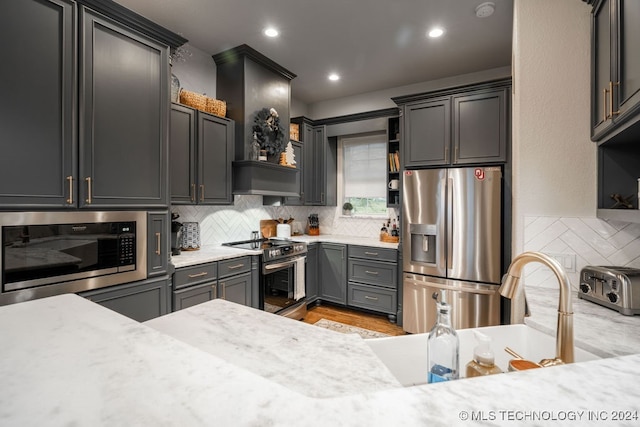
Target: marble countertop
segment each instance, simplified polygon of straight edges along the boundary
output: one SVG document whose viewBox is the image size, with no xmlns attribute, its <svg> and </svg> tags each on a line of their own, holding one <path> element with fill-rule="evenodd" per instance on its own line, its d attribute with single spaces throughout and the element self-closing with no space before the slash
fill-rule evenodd
<svg viewBox="0 0 640 427">
<path fill-rule="evenodd" d="M 625 316 L 618 312 L 585 300 L 580 299 L 574 294 L 572 298 L 573 305 L 574 345 L 601 357 L 621 356 L 640 353 L 640 316 Z M 531 313 L 530 317 L 525 318 L 525 324 L 555 337 L 559 296 L 559 289 L 529 287 L 525 290 Z"/>
<path fill-rule="evenodd" d="M 199 250 L 191 251 L 181 251 L 180 255 L 175 255 L 171 257 L 172 264 L 177 268 L 186 267 L 199 264 L 234 258 L 247 255 L 259 255 L 263 252 L 259 250 L 252 250 L 242 249 L 218 245 L 203 245 Z M 310 243 L 319 242 L 358 245 L 394 249 L 398 249 L 398 244 L 382 242 L 374 238 L 349 236 L 329 235 L 322 235 L 316 236 L 302 235 L 300 236 L 292 236 L 291 240 Z"/>
<path fill-rule="evenodd" d="M 0 425 L 64 426 L 68 425 L 115 426 L 208 426 L 212 425 L 335 426 L 425 426 L 477 425 L 480 419 L 483 425 L 637 425 L 640 408 L 640 354 L 528 371 L 404 388 L 391 388 L 323 398 L 313 397 L 230 362 L 219 356 L 170 336 L 147 325 L 138 323 L 79 296 L 68 294 L 0 307 L 0 323 L 7 326 L 0 329 L 0 376 L 3 380 L 3 392 L 0 398 Z M 261 345 L 252 343 L 250 334 L 240 350 L 259 358 Z M 231 316 L 234 312 L 228 304 L 207 305 L 220 311 L 215 317 Z M 347 347 L 334 350 L 349 354 L 354 336 L 339 336 Z M 246 322 L 259 321 L 265 313 L 245 311 Z M 210 336 L 221 346 L 233 346 L 222 337 Z M 632 417 L 626 422 L 613 421 L 619 415 Z M 310 371 L 307 382 L 321 381 Z M 264 363 L 278 364 L 284 362 L 264 358 Z M 349 363 L 359 365 L 355 355 Z"/>
<path fill-rule="evenodd" d="M 225 301 L 217 299 L 182 310 L 145 322 L 148 326 L 201 349 L 226 361 L 305 395 L 313 397 L 332 397 L 400 387 L 397 380 L 357 334 L 338 334 L 329 330 Z"/>
<path fill-rule="evenodd" d="M 253 250 L 234 248 L 225 246 L 209 245 L 203 245 L 200 250 L 188 251 L 181 251 L 181 255 L 173 255 L 171 258 L 171 263 L 177 268 L 186 267 L 199 264 L 235 258 L 250 255 L 259 255 L 263 252 L 259 250 Z"/>
</svg>

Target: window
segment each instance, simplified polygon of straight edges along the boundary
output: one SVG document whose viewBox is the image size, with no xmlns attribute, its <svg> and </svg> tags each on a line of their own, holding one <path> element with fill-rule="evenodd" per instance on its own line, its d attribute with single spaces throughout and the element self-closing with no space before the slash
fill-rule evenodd
<svg viewBox="0 0 640 427">
<path fill-rule="evenodd" d="M 342 138 L 342 163 L 343 201 L 352 203 L 355 215 L 387 215 L 386 196 L 386 162 L 387 154 L 385 134 L 374 134 L 365 136 Z"/>
</svg>

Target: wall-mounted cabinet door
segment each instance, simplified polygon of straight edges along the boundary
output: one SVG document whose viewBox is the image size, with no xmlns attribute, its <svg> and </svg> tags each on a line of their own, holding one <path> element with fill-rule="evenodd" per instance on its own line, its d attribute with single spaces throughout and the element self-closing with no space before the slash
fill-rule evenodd
<svg viewBox="0 0 640 427">
<path fill-rule="evenodd" d="M 604 0 L 595 5 L 592 15 L 592 108 L 591 120 L 593 141 L 607 140 L 630 120 L 636 120 L 640 112 L 640 58 L 637 53 L 640 46 L 640 27 L 636 24 L 640 18 L 640 3 L 634 0 Z"/>
<path fill-rule="evenodd" d="M 196 110 L 177 104 L 172 104 L 171 111 L 171 116 L 170 137 L 169 141 L 170 147 L 170 164 L 171 202 L 174 204 L 194 204 L 196 199 Z"/>
<path fill-rule="evenodd" d="M 401 158 L 405 167 L 409 168 L 416 167 L 445 165 L 450 163 L 451 117 L 450 98 L 407 104 L 405 108 L 403 138 L 404 143 Z"/>
<path fill-rule="evenodd" d="M 0 15 L 0 33 L 6 42 L 3 48 L 4 57 L 11 60 L 2 69 L 3 94 L 0 100 L 0 109 L 2 113 L 2 128 L 0 164 L 0 205 L 10 208 L 59 207 L 73 207 L 76 203 L 77 149 L 75 125 L 76 121 L 77 55 L 76 6 L 73 1 L 59 0 L 3 0 Z"/>
<path fill-rule="evenodd" d="M 82 7 L 80 13 L 81 24 L 80 105 L 79 130 L 80 140 L 80 207 L 123 207 L 166 207 L 168 203 L 168 136 L 169 114 L 169 82 L 168 47 L 88 9 Z"/>
<path fill-rule="evenodd" d="M 453 164 L 494 163 L 504 163 L 507 159 L 508 133 L 509 129 L 508 120 L 508 92 L 506 88 L 493 91 L 459 96 L 453 96 L 453 122 L 454 126 L 453 135 Z"/>
<path fill-rule="evenodd" d="M 198 112 L 198 203 L 203 204 L 229 204 L 233 203 L 232 186 L 232 163 L 234 156 L 234 126 L 232 121 L 214 115 Z"/>
</svg>

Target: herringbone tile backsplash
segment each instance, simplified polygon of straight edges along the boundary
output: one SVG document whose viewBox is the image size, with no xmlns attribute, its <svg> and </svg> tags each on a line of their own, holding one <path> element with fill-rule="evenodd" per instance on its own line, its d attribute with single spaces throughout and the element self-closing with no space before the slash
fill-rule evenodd
<svg viewBox="0 0 640 427">
<path fill-rule="evenodd" d="M 640 224 L 606 221 L 595 218 L 557 217 L 525 217 L 524 234 L 524 251 L 539 251 L 552 256 L 561 261 L 571 280 L 573 287 L 577 290 L 579 283 L 579 274 L 581 269 L 588 265 L 611 266 L 624 266 L 640 268 Z M 538 263 L 526 265 L 524 279 L 527 286 L 531 286 L 557 288 L 557 283 L 550 269 Z"/>
<path fill-rule="evenodd" d="M 262 196 L 234 196 L 234 206 L 173 206 L 172 211 L 181 215 L 178 221 L 185 222 L 194 221 L 200 223 L 201 239 L 202 244 L 215 244 L 250 239 L 251 231 L 259 230 L 260 220 L 265 219 L 285 218 L 294 217 L 293 229 L 304 231 L 308 217 L 312 212 L 319 215 L 321 233 L 354 236 L 370 237 L 374 238 L 378 237 L 383 220 L 366 218 L 350 217 L 342 217 L 340 208 L 331 207 L 262 206 Z M 389 216 L 394 219 L 398 214 L 396 210 L 389 208 Z"/>
<path fill-rule="evenodd" d="M 600 265 L 640 267 L 640 224 L 609 222 L 595 218 L 555 217 L 525 217 L 524 236 L 524 251 L 539 251 L 550 255 L 561 261 L 575 288 L 579 287 L 579 271 L 587 265 Z M 172 211 L 180 214 L 179 222 L 194 221 L 200 224 L 201 244 L 215 244 L 250 239 L 252 230 L 259 230 L 260 219 L 294 217 L 293 230 L 304 230 L 308 216 L 312 213 L 319 214 L 321 234 L 331 234 L 377 238 L 383 221 L 375 218 L 342 217 L 340 208 L 330 207 L 262 206 L 262 196 L 235 196 L 234 206 L 173 206 Z M 534 262 L 525 268 L 524 279 L 527 286 L 556 288 L 557 284 L 550 269 Z M 389 208 L 389 216 L 394 219 L 398 214 L 397 210 Z"/>
</svg>

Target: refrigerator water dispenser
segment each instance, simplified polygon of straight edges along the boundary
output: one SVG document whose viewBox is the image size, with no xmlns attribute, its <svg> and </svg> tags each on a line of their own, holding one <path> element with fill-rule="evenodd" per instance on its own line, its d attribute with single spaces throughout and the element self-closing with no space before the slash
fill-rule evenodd
<svg viewBox="0 0 640 427">
<path fill-rule="evenodd" d="M 436 224 L 410 224 L 409 228 L 411 239 L 411 261 L 435 265 L 437 257 L 436 249 L 437 233 Z"/>
</svg>

